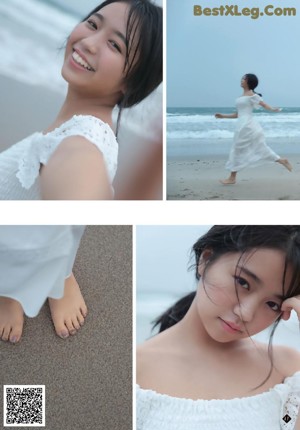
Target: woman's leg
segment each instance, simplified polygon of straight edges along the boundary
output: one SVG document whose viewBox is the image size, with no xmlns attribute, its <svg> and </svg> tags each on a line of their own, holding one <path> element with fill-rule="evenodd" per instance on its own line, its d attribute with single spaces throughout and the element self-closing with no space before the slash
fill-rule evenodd
<svg viewBox="0 0 300 430">
<path fill-rule="evenodd" d="M 288 170 L 291 172 L 292 170 L 292 166 L 289 162 L 288 159 L 279 158 L 279 159 L 275 161 L 282 165 Z"/>
<path fill-rule="evenodd" d="M 73 274 L 65 280 L 64 295 L 61 299 L 48 298 L 52 318 L 57 335 L 63 338 L 67 338 L 70 335 L 74 335 L 80 328 L 83 324 L 87 313 L 87 308 L 78 284 Z"/>
<path fill-rule="evenodd" d="M 229 177 L 227 179 L 221 180 L 220 181 L 221 183 L 225 185 L 234 184 L 236 183 L 236 178 L 237 172 L 231 172 Z"/>
<path fill-rule="evenodd" d="M 23 309 L 20 303 L 13 299 L 4 297 L 0 297 L 0 338 L 4 341 L 10 341 L 11 343 L 15 343 L 19 342 L 22 334 L 24 321 L 24 316 Z"/>
</svg>

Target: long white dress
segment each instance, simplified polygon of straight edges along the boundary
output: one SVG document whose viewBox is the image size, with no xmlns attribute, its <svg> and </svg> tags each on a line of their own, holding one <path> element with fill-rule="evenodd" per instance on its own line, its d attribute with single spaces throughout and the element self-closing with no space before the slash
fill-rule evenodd
<svg viewBox="0 0 300 430">
<path fill-rule="evenodd" d="M 105 162 L 109 179 L 112 184 L 117 169 L 118 149 L 118 144 L 115 136 L 110 126 L 94 116 L 86 115 L 76 115 L 54 130 L 46 134 L 39 132 L 33 134 L 12 146 L 0 154 L 0 200 L 41 200 L 40 187 L 40 180 L 39 173 L 41 165 L 46 165 L 56 149 L 59 145 L 66 137 L 75 136 L 81 136 L 85 138 L 95 145 L 100 150 L 103 155 Z"/>
<path fill-rule="evenodd" d="M 300 404 L 300 371 L 285 379 L 283 383 L 277 385 L 268 391 L 254 396 L 224 400 L 196 400 L 173 397 L 137 387 L 136 413 L 137 419 L 137 430 L 242 430 L 294 430 Z"/>
<path fill-rule="evenodd" d="M 262 99 L 258 94 L 251 96 L 242 96 L 236 99 L 236 104 L 238 115 L 237 128 L 234 135 L 234 140 L 225 169 L 236 172 L 248 166 L 253 167 L 280 159 L 280 156 L 278 155 L 266 144 L 264 132 L 261 126 L 253 116 L 253 109 L 258 107 Z"/>
<path fill-rule="evenodd" d="M 58 299 L 63 296 L 65 279 L 70 276 L 82 235 L 84 231 L 85 226 L 43 226 L 35 225 L 33 226 L 0 226 L 0 296 L 12 298 L 20 302 L 26 315 L 30 317 L 35 317 L 48 297 Z"/>
</svg>

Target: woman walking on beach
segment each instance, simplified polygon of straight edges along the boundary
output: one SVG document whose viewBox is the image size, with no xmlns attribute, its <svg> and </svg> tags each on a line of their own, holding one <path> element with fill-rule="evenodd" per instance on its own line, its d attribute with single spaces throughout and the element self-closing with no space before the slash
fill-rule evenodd
<svg viewBox="0 0 300 430">
<path fill-rule="evenodd" d="M 265 109 L 274 112 L 279 112 L 280 109 L 271 107 L 263 101 L 262 96 L 254 91 L 258 84 L 258 78 L 253 74 L 247 74 L 242 77 L 241 86 L 243 89 L 243 95 L 236 100 L 237 112 L 230 114 L 215 113 L 215 118 L 238 118 L 238 123 L 234 138 L 234 142 L 230 152 L 226 167 L 231 172 L 228 178 L 220 181 L 223 185 L 235 184 L 236 180 L 237 172 L 248 166 L 256 166 L 268 162 L 277 162 L 291 171 L 292 167 L 288 160 L 282 158 L 273 151 L 265 142 L 265 138 L 263 130 L 259 123 L 254 119 L 252 113 L 254 108 L 261 106 Z"/>
<path fill-rule="evenodd" d="M 27 200 L 43 199 L 60 200 L 112 199 L 114 195 L 112 184 L 117 169 L 118 147 L 116 136 L 122 110 L 135 105 L 143 100 L 162 82 L 162 9 L 148 0 L 107 0 L 97 7 L 80 23 L 74 29 L 67 40 L 62 75 L 68 84 L 67 96 L 55 121 L 44 132 L 37 132 L 3 152 L 0 156 L 0 199 Z M 116 133 L 112 129 L 112 111 L 116 104 L 120 107 Z"/>
<path fill-rule="evenodd" d="M 300 316 L 300 226 L 230 226 L 214 226 L 194 244 L 195 272 L 198 283 L 197 290 L 181 299 L 156 320 L 161 332 L 137 348 L 137 430 L 192 430 L 196 428 L 208 430 L 251 430 L 255 429 L 272 430 L 300 430 L 300 417 L 297 421 L 300 403 L 300 353 L 292 348 L 271 344 L 274 331 L 281 319 L 288 320 L 293 309 Z M 272 326 L 269 346 L 250 337 Z"/>
</svg>

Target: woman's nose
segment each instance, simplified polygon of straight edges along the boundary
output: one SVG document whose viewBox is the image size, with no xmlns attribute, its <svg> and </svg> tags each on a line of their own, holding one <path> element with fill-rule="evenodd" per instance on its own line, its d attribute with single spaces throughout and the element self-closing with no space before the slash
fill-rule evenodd
<svg viewBox="0 0 300 430">
<path fill-rule="evenodd" d="M 234 313 L 244 322 L 251 322 L 253 319 L 257 310 L 258 305 L 256 300 L 254 299 L 256 298 L 247 297 L 249 298 L 244 298 L 240 299 L 238 303 L 235 305 L 234 309 Z"/>
<path fill-rule="evenodd" d="M 82 45 L 85 50 L 91 54 L 94 55 L 98 52 L 100 44 L 100 40 L 99 34 L 94 34 L 82 39 Z"/>
</svg>

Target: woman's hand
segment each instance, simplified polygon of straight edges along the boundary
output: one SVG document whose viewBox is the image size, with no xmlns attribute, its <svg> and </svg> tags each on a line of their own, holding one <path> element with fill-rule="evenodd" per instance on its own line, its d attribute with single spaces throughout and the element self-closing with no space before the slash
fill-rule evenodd
<svg viewBox="0 0 300 430">
<path fill-rule="evenodd" d="M 282 315 L 282 319 L 284 320 L 288 320 L 290 317 L 292 309 L 293 310 L 296 312 L 299 320 L 300 322 L 300 295 L 284 300 L 281 307 Z"/>
</svg>

